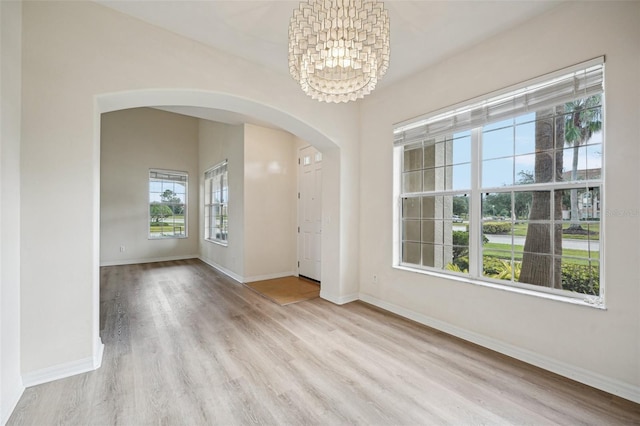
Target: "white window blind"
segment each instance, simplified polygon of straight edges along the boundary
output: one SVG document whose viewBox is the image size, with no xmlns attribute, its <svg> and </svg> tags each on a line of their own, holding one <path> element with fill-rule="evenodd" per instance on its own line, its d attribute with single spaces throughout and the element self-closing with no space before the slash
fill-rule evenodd
<svg viewBox="0 0 640 426">
<path fill-rule="evenodd" d="M 186 173 L 182 172 L 174 172 L 162 170 L 149 170 L 149 176 L 151 180 L 164 181 L 169 181 L 173 182 L 186 183 L 187 181 L 187 177 Z"/>
<path fill-rule="evenodd" d="M 441 136 L 467 130 L 524 113 L 537 111 L 581 98 L 585 98 L 603 92 L 604 70 L 604 57 L 601 57 L 525 82 L 513 87 L 466 102 L 462 105 L 450 107 L 445 111 L 438 112 L 397 125 L 394 130 L 394 146 L 400 146 L 421 142 Z"/>
<path fill-rule="evenodd" d="M 225 161 L 211 168 L 205 172 L 205 179 L 209 179 L 227 172 L 227 162 L 225 159 Z"/>
</svg>

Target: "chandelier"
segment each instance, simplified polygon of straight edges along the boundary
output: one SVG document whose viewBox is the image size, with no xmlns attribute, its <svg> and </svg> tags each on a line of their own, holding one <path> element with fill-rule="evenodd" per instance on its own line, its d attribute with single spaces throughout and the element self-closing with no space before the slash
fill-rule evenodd
<svg viewBox="0 0 640 426">
<path fill-rule="evenodd" d="M 289 28 L 289 66 L 291 75 L 298 81 L 303 91 L 314 99 L 326 102 L 346 102 L 364 97 L 374 89 L 379 79 L 386 73 L 389 63 L 389 18 L 383 3 L 376 0 L 308 0 L 302 2 L 293 13 Z"/>
</svg>

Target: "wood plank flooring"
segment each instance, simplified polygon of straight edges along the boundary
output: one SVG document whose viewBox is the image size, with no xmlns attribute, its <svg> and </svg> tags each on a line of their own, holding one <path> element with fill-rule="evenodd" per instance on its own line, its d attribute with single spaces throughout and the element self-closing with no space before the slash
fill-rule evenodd
<svg viewBox="0 0 640 426">
<path fill-rule="evenodd" d="M 286 306 L 276 305 L 196 260 L 149 264 L 107 267 L 101 268 L 101 323 L 105 352 L 102 366 L 99 370 L 27 389 L 7 424 L 12 425 L 233 425 L 256 424 L 283 425 L 317 424 L 416 425 L 466 424 L 515 425 L 587 424 L 596 425 L 640 424 L 640 406 L 465 342 L 360 302 L 338 306 L 318 298 Z"/>
</svg>

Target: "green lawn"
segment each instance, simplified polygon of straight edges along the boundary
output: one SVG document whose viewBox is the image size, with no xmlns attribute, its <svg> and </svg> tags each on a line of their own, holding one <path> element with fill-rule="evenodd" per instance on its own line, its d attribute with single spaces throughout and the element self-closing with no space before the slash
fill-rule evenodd
<svg viewBox="0 0 640 426">
<path fill-rule="evenodd" d="M 490 256 L 502 259 L 511 259 L 511 245 L 507 244 L 491 243 L 487 243 L 483 245 L 483 255 Z M 567 249 L 563 249 L 563 256 L 572 256 L 565 259 L 564 260 L 568 263 L 587 265 L 589 264 L 589 252 L 583 250 Z M 523 246 L 513 246 L 514 252 L 514 259 L 520 261 L 522 260 Z M 599 252 L 591 252 L 591 259 L 598 260 L 599 258 Z"/>
<path fill-rule="evenodd" d="M 563 234 L 563 239 L 595 240 L 595 241 L 599 240 L 600 223 L 588 223 L 590 224 L 583 223 L 582 227 L 596 233 L 589 235 L 571 235 Z M 527 228 L 527 223 L 517 223 L 513 225 L 514 235 L 517 236 L 526 236 Z M 563 223 L 563 229 L 569 228 L 570 224 L 568 223 Z M 486 222 L 489 223 L 494 223 L 492 222 Z"/>
<path fill-rule="evenodd" d="M 163 224 L 159 225 L 153 224 L 151 225 L 150 226 L 150 230 L 153 231 L 159 231 L 164 229 L 165 230 L 176 228 L 184 228 L 184 225 L 178 224 L 174 225 L 170 224 Z"/>
<path fill-rule="evenodd" d="M 184 215 L 176 215 L 164 218 L 162 222 L 151 222 L 149 226 L 149 233 L 160 233 L 162 232 L 167 233 L 173 233 L 175 227 L 176 232 L 179 229 L 184 230 Z"/>
</svg>

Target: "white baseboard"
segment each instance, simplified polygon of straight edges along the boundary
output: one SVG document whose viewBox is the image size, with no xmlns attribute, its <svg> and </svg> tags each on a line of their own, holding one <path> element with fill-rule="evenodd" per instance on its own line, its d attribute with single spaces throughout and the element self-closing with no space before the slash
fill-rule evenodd
<svg viewBox="0 0 640 426">
<path fill-rule="evenodd" d="M 323 291 L 323 287 L 321 285 L 320 297 L 333 303 L 338 305 L 342 305 L 348 303 L 359 300 L 359 294 L 354 294 L 343 296 L 337 296 L 330 294 L 325 291 Z"/>
<path fill-rule="evenodd" d="M 104 345 L 101 341 L 95 345 L 98 350 L 93 356 L 78 360 L 53 366 L 23 374 L 22 376 L 23 386 L 29 387 L 65 378 L 95 370 L 101 367 L 104 350 Z"/>
<path fill-rule="evenodd" d="M 24 386 L 18 386 L 14 389 L 12 389 L 10 395 L 3 394 L 1 404 L 0 425 L 5 425 L 8 421 L 10 417 L 18 403 L 25 389 Z"/>
<path fill-rule="evenodd" d="M 94 370 L 98 369 L 102 366 L 102 362 L 104 353 L 104 349 L 105 347 L 100 337 L 98 339 L 94 346 L 94 353 L 93 364 Z"/>
<path fill-rule="evenodd" d="M 365 302 L 425 325 L 487 348 L 560 375 L 637 403 L 640 403 L 640 387 L 629 384 L 624 382 L 544 356 L 455 326 L 365 294 L 360 293 L 359 299 Z"/>
<path fill-rule="evenodd" d="M 286 272 L 261 275 L 248 277 L 244 277 L 244 282 L 247 283 L 258 281 L 273 279 L 295 276 L 298 275 L 292 271 L 291 271 Z"/>
<path fill-rule="evenodd" d="M 205 258 L 201 257 L 197 257 L 198 259 L 217 270 L 223 273 L 236 281 L 240 283 L 244 283 L 244 278 L 241 276 Z"/>
<path fill-rule="evenodd" d="M 137 264 L 150 263 L 171 261 L 180 260 L 195 259 L 200 257 L 194 254 L 195 255 L 189 255 L 173 256 L 153 258 L 129 259 L 116 260 L 108 261 L 101 261 L 99 266 L 113 266 L 126 265 Z"/>
</svg>

